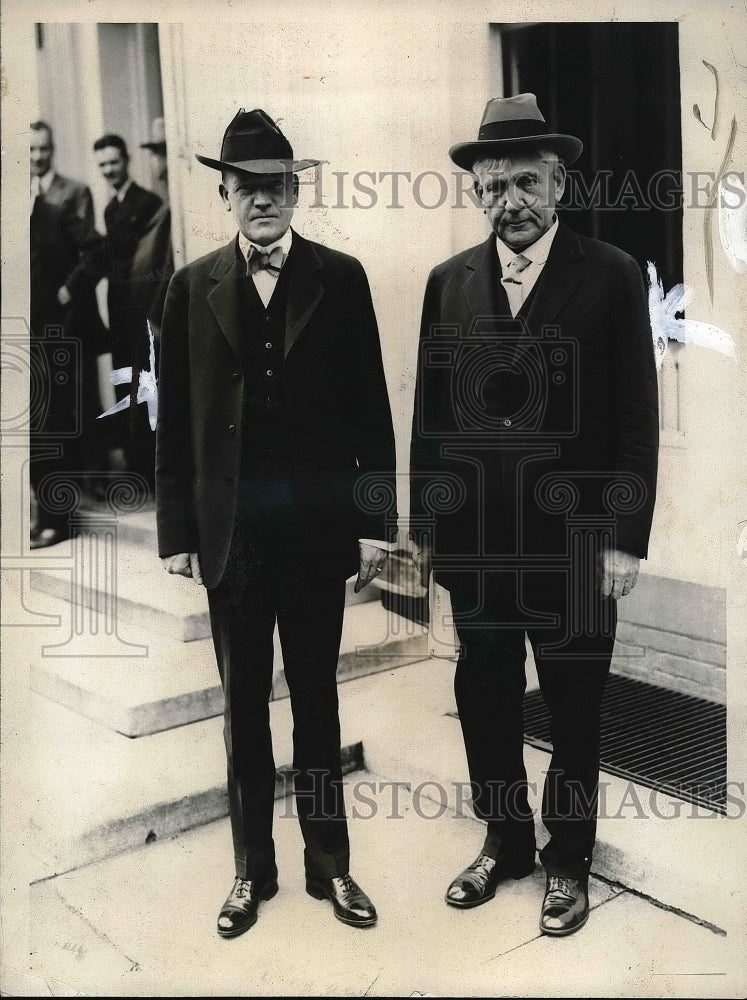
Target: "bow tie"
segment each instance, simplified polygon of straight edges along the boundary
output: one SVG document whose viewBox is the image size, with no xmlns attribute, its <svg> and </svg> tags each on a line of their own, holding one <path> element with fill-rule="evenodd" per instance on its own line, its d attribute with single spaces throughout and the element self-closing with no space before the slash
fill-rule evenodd
<svg viewBox="0 0 747 1000">
<path fill-rule="evenodd" d="M 251 276 L 262 270 L 267 270 L 275 275 L 279 274 L 284 261 L 285 255 L 281 246 L 274 247 L 269 253 L 258 249 L 252 245 L 247 256 L 247 276 Z"/>
</svg>

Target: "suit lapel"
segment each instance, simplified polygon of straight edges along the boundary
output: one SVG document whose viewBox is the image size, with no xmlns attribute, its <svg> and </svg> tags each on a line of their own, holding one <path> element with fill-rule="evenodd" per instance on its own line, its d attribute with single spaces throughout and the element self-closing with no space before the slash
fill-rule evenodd
<svg viewBox="0 0 747 1000">
<path fill-rule="evenodd" d="M 238 282 L 244 275 L 238 264 L 237 238 L 222 249 L 211 271 L 210 278 L 214 285 L 207 295 L 207 302 L 215 319 L 237 356 L 241 358 L 241 320 L 239 314 Z"/>
<path fill-rule="evenodd" d="M 322 263 L 313 245 L 294 232 L 291 248 L 287 262 L 284 266 L 289 268 L 284 352 L 286 357 L 301 335 L 324 293 L 324 289 L 321 278 Z"/>
<path fill-rule="evenodd" d="M 584 255 L 578 236 L 560 224 L 552 245 L 547 261 L 527 303 L 523 306 L 519 315 L 525 316 L 528 328 L 532 336 L 541 336 L 542 328 L 553 322 L 566 303 L 576 291 L 582 280 L 582 269 L 579 265 Z"/>
<path fill-rule="evenodd" d="M 465 265 L 466 275 L 462 289 L 472 319 L 494 319 L 500 313 L 500 304 L 497 299 L 496 291 L 498 267 L 494 236 L 491 234 L 485 242 L 477 246 Z M 510 316 L 506 302 L 505 313 Z"/>
</svg>

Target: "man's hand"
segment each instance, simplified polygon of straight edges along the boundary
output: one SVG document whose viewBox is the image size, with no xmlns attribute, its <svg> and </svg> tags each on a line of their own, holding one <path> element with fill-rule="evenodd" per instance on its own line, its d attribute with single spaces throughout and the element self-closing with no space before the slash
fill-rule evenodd
<svg viewBox="0 0 747 1000">
<path fill-rule="evenodd" d="M 616 600 L 629 594 L 636 584 L 639 570 L 640 559 L 629 553 L 618 550 L 603 550 L 600 556 L 601 592 L 604 597 L 611 596 Z"/>
<path fill-rule="evenodd" d="M 417 547 L 413 553 L 413 561 L 416 568 L 420 574 L 420 582 L 422 587 L 427 589 L 429 585 L 430 574 L 431 570 L 432 550 L 429 544 L 423 543 L 421 546 Z"/>
<path fill-rule="evenodd" d="M 59 289 L 57 295 L 58 300 L 61 305 L 66 306 L 71 302 L 71 296 L 66 286 L 62 285 Z"/>
<path fill-rule="evenodd" d="M 359 573 L 354 586 L 354 592 L 357 593 L 373 579 L 378 575 L 382 568 L 388 554 L 387 550 L 359 541 L 360 559 Z"/>
<path fill-rule="evenodd" d="M 196 583 L 202 585 L 202 579 L 198 555 L 197 553 L 183 553 L 162 557 L 162 564 L 168 573 L 182 575 L 188 577 L 192 577 Z"/>
</svg>

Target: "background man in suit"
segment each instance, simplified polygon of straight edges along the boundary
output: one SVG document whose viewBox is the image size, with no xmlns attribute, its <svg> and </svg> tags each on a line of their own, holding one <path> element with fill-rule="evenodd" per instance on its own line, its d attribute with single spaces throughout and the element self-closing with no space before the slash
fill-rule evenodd
<svg viewBox="0 0 747 1000">
<path fill-rule="evenodd" d="M 40 485 L 46 475 L 80 470 L 86 462 L 86 447 L 92 443 L 80 437 L 84 416 L 99 408 L 95 372 L 95 353 L 104 349 L 104 332 L 92 289 L 80 289 L 72 297 L 64 285 L 81 261 L 81 254 L 90 249 L 97 238 L 94 228 L 92 198 L 88 187 L 53 170 L 54 146 L 52 129 L 46 122 L 37 121 L 31 124 L 30 159 L 31 190 L 30 249 L 31 352 L 33 361 L 44 382 L 45 403 L 31 408 L 30 477 L 38 512 L 32 528 L 31 548 L 53 545 L 69 536 L 68 514 L 48 505 Z M 76 349 L 68 353 L 69 363 L 60 372 L 51 362 L 51 331 L 62 332 L 69 345 L 58 344 L 67 352 L 71 341 L 77 341 Z"/>
<path fill-rule="evenodd" d="M 657 385 L 646 297 L 638 264 L 616 247 L 575 235 L 556 219 L 555 207 L 564 190 L 565 169 L 582 151 L 580 139 L 553 133 L 538 110 L 533 94 L 489 101 L 476 141 L 457 144 L 449 153 L 456 164 L 475 173 L 475 188 L 493 230 L 487 241 L 434 268 L 425 292 L 412 442 L 411 528 L 421 542 L 419 561 L 425 578 L 432 563 L 436 580 L 449 589 L 461 648 L 454 682 L 477 815 L 488 823 L 479 857 L 449 885 L 445 900 L 456 907 L 473 907 L 492 898 L 501 879 L 522 877 L 534 870 L 535 832 L 528 802 L 523 754 L 522 704 L 525 687 L 525 635 L 532 643 L 541 689 L 551 715 L 553 751 L 544 792 L 543 819 L 551 838 L 539 855 L 548 875 L 539 928 L 546 934 L 563 935 L 577 930 L 588 918 L 587 886 L 596 828 L 601 699 L 610 664 L 616 623 L 615 601 L 635 586 L 640 558 L 645 557 L 654 504 L 658 440 Z M 433 492 L 436 484 L 452 493 L 452 503 Z"/>
<path fill-rule="evenodd" d="M 190 576 L 207 587 L 213 638 L 225 696 L 225 738 L 236 879 L 218 918 L 218 933 L 227 938 L 244 932 L 256 921 L 259 902 L 278 891 L 272 827 L 275 772 L 269 723 L 274 627 L 277 620 L 292 707 L 296 804 L 305 843 L 306 889 L 315 898 L 329 898 L 340 921 L 364 927 L 376 922 L 375 907 L 350 876 L 348 836 L 342 794 L 336 672 L 347 578 L 359 568 L 359 586 L 377 574 L 387 551 L 365 539 L 387 538 L 386 511 L 367 510 L 366 492 L 382 479 L 391 498 L 388 524 L 396 520 L 393 431 L 376 324 L 367 279 L 358 260 L 302 238 L 289 228 L 298 193 L 297 171 L 317 164 L 314 160 L 295 161 L 289 142 L 263 110 L 240 111 L 226 130 L 219 160 L 197 155 L 200 162 L 221 172 L 220 197 L 240 228 L 236 240 L 175 273 L 168 290 L 162 327 L 156 474 L 159 551 L 167 571 Z"/>
<path fill-rule="evenodd" d="M 66 284 L 70 292 L 79 287 L 94 286 L 105 276 L 108 280 L 107 302 L 113 370 L 131 366 L 135 369 L 148 350 L 144 310 L 141 296 L 133 290 L 132 265 L 139 243 L 149 228 L 152 219 L 163 203 L 158 196 L 137 184 L 129 175 L 129 155 L 126 143 L 121 136 L 109 133 L 104 135 L 93 144 L 97 165 L 113 192 L 104 212 L 106 235 L 88 255 Z M 149 482 L 153 480 L 152 448 L 144 451 L 137 447 L 137 423 L 146 417 L 133 409 L 132 413 L 108 418 L 112 442 L 123 449 L 128 467 L 143 474 Z M 130 392 L 129 384 L 116 387 L 117 398 L 121 399 Z M 140 434 L 151 433 L 145 428 Z"/>
</svg>

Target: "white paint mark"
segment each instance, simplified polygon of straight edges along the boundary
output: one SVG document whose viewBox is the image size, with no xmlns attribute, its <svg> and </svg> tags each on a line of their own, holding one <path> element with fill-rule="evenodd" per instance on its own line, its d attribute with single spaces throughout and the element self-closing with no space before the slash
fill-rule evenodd
<svg viewBox="0 0 747 1000">
<path fill-rule="evenodd" d="M 648 260 L 647 267 L 649 282 L 648 299 L 650 319 L 653 337 L 657 369 L 660 369 L 670 338 L 682 343 L 709 348 L 732 358 L 736 358 L 736 345 L 731 335 L 712 324 L 693 320 L 676 319 L 676 314 L 684 311 L 693 297 L 693 290 L 679 282 L 665 294 L 654 263 Z"/>
<path fill-rule="evenodd" d="M 150 324 L 148 321 L 149 347 L 149 368 L 140 371 L 137 396 L 137 404 L 146 403 L 151 430 L 155 431 L 157 422 L 157 403 L 158 397 L 155 367 L 154 338 Z M 132 367 L 126 367 L 113 370 L 110 375 L 111 382 L 115 385 L 130 383 L 132 379 Z M 97 420 L 129 408 L 131 398 L 127 396 L 98 416 Z"/>
<path fill-rule="evenodd" d="M 732 173 L 719 181 L 718 204 L 719 231 L 722 246 L 731 265 L 738 274 L 747 273 L 747 192 L 739 176 Z"/>
</svg>

